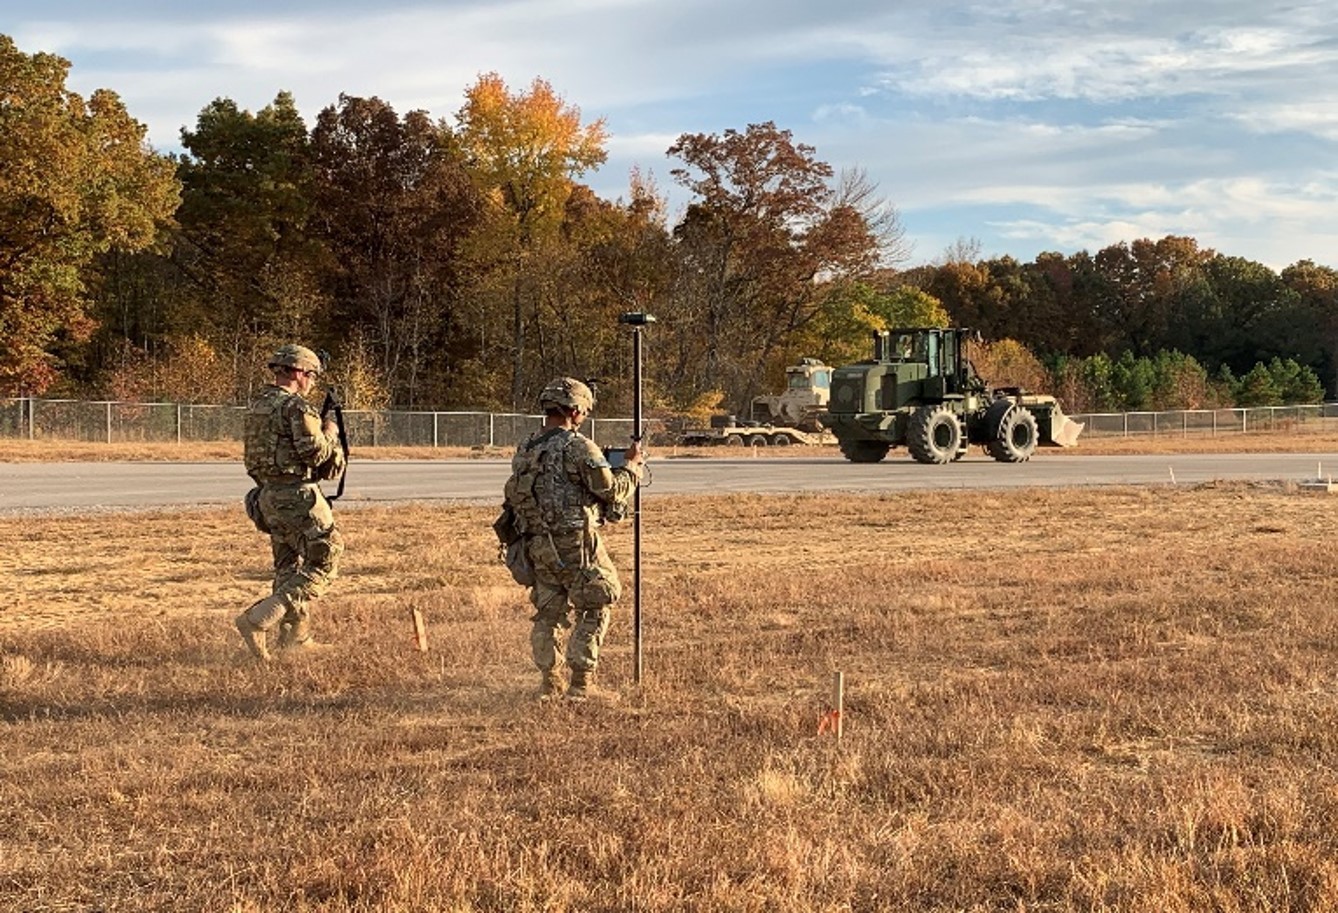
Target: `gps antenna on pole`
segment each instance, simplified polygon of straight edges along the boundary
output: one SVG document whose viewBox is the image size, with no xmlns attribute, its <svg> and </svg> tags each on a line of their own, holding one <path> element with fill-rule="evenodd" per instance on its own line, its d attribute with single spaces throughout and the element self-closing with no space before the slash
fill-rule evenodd
<svg viewBox="0 0 1338 913">
<path fill-rule="evenodd" d="M 641 486 L 637 485 L 634 495 L 633 517 L 633 612 L 634 683 L 641 684 L 643 667 L 641 593 Z M 619 316 L 619 323 L 632 327 L 633 349 L 633 441 L 640 443 L 644 435 L 642 408 L 642 329 L 656 320 L 653 316 L 644 312 L 627 312 Z"/>
</svg>

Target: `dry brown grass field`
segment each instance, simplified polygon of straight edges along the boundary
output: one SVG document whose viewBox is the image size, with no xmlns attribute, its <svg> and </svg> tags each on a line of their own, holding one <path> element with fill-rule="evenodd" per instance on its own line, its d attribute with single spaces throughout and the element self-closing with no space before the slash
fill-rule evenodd
<svg viewBox="0 0 1338 913">
<path fill-rule="evenodd" d="M 528 655 L 528 605 L 495 558 L 487 508 L 374 506 L 340 513 L 349 546 L 342 576 L 316 613 L 330 652 L 262 667 L 247 660 L 230 620 L 266 590 L 267 545 L 236 510 L 0 519 L 0 909 L 20 911 L 1037 911 L 1317 911 L 1338 909 L 1338 644 L 1335 501 L 1282 483 L 889 495 L 644 497 L 644 681 L 632 682 L 630 524 L 609 532 L 629 593 L 618 608 L 602 667 L 617 703 L 538 703 Z M 818 730 L 836 671 L 846 680 L 844 736 Z M 415 649 L 410 609 L 428 618 L 428 651 Z"/>
</svg>

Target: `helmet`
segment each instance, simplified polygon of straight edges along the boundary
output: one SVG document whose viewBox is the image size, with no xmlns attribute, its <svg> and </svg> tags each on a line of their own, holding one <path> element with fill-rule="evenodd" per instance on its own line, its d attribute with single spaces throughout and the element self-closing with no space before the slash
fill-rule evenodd
<svg viewBox="0 0 1338 913">
<path fill-rule="evenodd" d="M 284 367 L 320 373 L 322 367 L 321 362 L 317 355 L 309 348 L 294 344 L 287 344 L 280 347 L 273 355 L 268 363 L 268 367 L 273 368 Z"/>
<path fill-rule="evenodd" d="M 555 406 L 567 410 L 578 410 L 587 414 L 592 412 L 594 405 L 594 396 L 589 386 L 580 380 L 569 377 L 556 377 L 544 387 L 539 397 L 539 406 L 544 409 Z"/>
</svg>

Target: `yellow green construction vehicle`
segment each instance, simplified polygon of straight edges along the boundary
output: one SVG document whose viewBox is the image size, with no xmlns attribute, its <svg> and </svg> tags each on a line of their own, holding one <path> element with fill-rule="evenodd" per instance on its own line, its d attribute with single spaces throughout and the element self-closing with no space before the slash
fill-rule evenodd
<svg viewBox="0 0 1338 913">
<path fill-rule="evenodd" d="M 872 358 L 835 369 L 827 409 L 820 421 L 836 436 L 842 453 L 850 462 L 880 462 L 893 447 L 905 446 L 914 460 L 928 464 L 947 464 L 964 456 L 971 444 L 978 444 L 997 461 L 1014 463 L 1029 460 L 1037 446 L 1073 446 L 1084 427 L 1065 416 L 1056 397 L 1029 393 L 1017 387 L 990 388 L 975 370 L 967 356 L 967 345 L 979 336 L 967 328 L 907 328 L 875 332 Z"/>
</svg>

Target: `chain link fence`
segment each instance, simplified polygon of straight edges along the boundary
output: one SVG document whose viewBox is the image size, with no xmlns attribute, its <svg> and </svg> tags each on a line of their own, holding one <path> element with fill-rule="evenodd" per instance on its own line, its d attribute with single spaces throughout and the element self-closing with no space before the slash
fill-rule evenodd
<svg viewBox="0 0 1338 913">
<path fill-rule="evenodd" d="M 1338 403 L 1206 410 L 1080 414 L 1069 416 L 1074 420 L 1085 424 L 1083 438 L 1195 436 L 1219 436 L 1256 433 L 1283 434 L 1320 434 L 1338 432 Z"/>
<path fill-rule="evenodd" d="M 0 438 L 116 443 L 164 443 L 241 441 L 243 434 L 245 407 L 164 403 L 99 402 L 30 398 L 0 400 Z M 393 446 L 449 447 L 512 447 L 542 425 L 543 415 L 533 414 L 427 411 L 371 411 L 345 410 L 344 415 L 351 448 Z M 591 418 L 583 430 L 601 445 L 626 444 L 632 432 L 633 422 L 630 418 Z M 647 422 L 648 432 L 655 433 L 658 423 Z"/>
<path fill-rule="evenodd" d="M 208 405 L 19 398 L 0 400 L 0 438 L 129 443 L 151 443 L 237 441 L 242 439 L 244 407 Z M 1338 432 L 1338 402 L 1325 404 L 1207 410 L 1080 414 L 1069 416 L 1085 425 L 1084 438 L 1154 436 L 1214 436 L 1256 433 L 1297 434 Z M 344 411 L 351 447 L 511 447 L 543 424 L 541 414 L 429 411 Z M 591 418 L 583 430 L 603 446 L 626 444 L 633 431 L 631 418 Z M 646 421 L 647 435 L 658 443 L 672 442 L 662 422 Z"/>
</svg>

